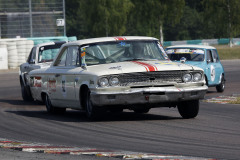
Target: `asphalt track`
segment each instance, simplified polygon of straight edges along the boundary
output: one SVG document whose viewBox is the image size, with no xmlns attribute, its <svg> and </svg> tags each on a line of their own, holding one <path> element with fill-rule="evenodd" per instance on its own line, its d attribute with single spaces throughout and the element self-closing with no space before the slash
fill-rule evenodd
<svg viewBox="0 0 240 160">
<path fill-rule="evenodd" d="M 132 112 L 126 111 L 122 113 L 108 114 L 103 115 L 100 121 L 90 121 L 85 117 L 84 113 L 79 111 L 69 110 L 63 115 L 49 115 L 46 111 L 45 106 L 35 102 L 23 102 L 21 98 L 20 89 L 17 71 L 0 72 L 0 138 L 38 143 L 45 143 L 55 145 L 78 147 L 83 147 L 142 152 L 170 155 L 179 155 L 219 159 L 238 160 L 240 156 L 240 105 L 209 103 L 201 102 L 199 115 L 195 119 L 183 120 L 175 108 L 159 108 L 151 109 L 148 114 L 135 114 Z M 240 60 L 234 60 L 232 61 L 222 61 L 225 69 L 227 82 L 225 91 L 221 94 L 216 92 L 215 88 L 211 88 L 205 97 L 206 99 L 223 95 L 227 95 L 240 94 Z M 71 155 L 60 155 L 49 158 L 44 158 L 42 153 L 39 156 L 35 154 L 33 159 L 59 159 L 63 158 L 72 159 Z M 0 155 L 6 153 L 6 158 L 10 153 L 4 149 L 0 149 Z M 90 159 L 101 159 L 101 157 L 90 157 Z M 10 151 L 17 155 L 21 153 L 14 151 Z M 21 160 L 21 154 L 17 157 Z M 85 157 L 84 157 L 81 159 L 89 159 Z M 115 158 L 106 158 L 110 160 Z"/>
</svg>

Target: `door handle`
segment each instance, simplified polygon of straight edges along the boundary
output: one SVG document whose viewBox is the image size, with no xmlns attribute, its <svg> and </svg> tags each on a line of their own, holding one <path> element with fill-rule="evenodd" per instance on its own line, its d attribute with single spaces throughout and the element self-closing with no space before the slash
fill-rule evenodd
<svg viewBox="0 0 240 160">
<path fill-rule="evenodd" d="M 59 74 L 55 74 L 55 77 L 59 77 L 61 75 Z"/>
</svg>

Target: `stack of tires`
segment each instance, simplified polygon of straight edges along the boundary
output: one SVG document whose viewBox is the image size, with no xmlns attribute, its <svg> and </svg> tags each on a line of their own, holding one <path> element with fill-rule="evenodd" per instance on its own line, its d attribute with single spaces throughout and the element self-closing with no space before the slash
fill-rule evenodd
<svg viewBox="0 0 240 160">
<path fill-rule="evenodd" d="M 26 62 L 26 40 L 18 40 L 17 42 L 16 40 L 16 44 L 18 55 L 18 66 L 22 65 L 21 64 Z"/>
<path fill-rule="evenodd" d="M 0 41 L 0 48 L 7 48 L 7 42 L 5 41 Z"/>
<path fill-rule="evenodd" d="M 4 41 L 0 41 L 0 70 L 3 69 L 8 69 L 8 56 L 7 47 L 7 43 Z"/>
<path fill-rule="evenodd" d="M 25 53 L 26 61 L 34 45 L 34 41 L 30 40 L 26 40 L 26 55 Z"/>
<path fill-rule="evenodd" d="M 17 68 L 19 63 L 18 62 L 18 54 L 16 45 L 16 41 L 9 41 L 7 42 L 8 58 L 8 68 L 11 69 L 15 69 Z"/>
</svg>

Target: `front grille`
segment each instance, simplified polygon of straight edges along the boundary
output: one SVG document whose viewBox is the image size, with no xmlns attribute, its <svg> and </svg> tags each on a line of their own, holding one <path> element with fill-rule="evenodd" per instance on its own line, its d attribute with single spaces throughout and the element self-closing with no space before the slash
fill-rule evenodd
<svg viewBox="0 0 240 160">
<path fill-rule="evenodd" d="M 146 82 L 150 83 L 154 83 L 170 82 L 179 83 L 183 82 L 182 80 L 182 76 L 185 72 L 186 73 L 190 71 L 157 71 L 153 72 L 149 72 L 131 73 L 127 73 L 120 75 L 119 76 L 120 83 L 122 86 L 126 86 L 126 85 L 134 83 L 135 84 L 146 83 Z"/>
</svg>

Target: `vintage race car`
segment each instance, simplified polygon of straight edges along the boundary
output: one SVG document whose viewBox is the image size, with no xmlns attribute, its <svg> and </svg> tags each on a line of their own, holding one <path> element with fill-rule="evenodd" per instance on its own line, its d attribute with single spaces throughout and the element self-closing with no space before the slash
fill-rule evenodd
<svg viewBox="0 0 240 160">
<path fill-rule="evenodd" d="M 223 92 L 225 88 L 225 76 L 224 69 L 220 61 L 216 48 L 211 46 L 197 45 L 180 45 L 176 46 L 171 46 L 166 48 L 166 52 L 171 60 L 179 62 L 180 61 L 186 64 L 188 64 L 196 66 L 201 68 L 204 70 L 206 82 L 209 87 L 216 87 L 217 92 Z"/>
<path fill-rule="evenodd" d="M 44 100 L 46 105 L 47 111 L 51 113 L 58 112 L 64 112 L 68 108 L 85 110 L 88 118 L 94 118 L 104 111 L 123 111 L 123 109 L 129 109 L 139 113 L 147 113 L 151 107 L 178 107 L 179 112 L 183 118 L 193 118 L 197 116 L 199 108 L 199 99 L 203 98 L 208 88 L 205 83 L 203 69 L 181 63 L 175 63 L 170 61 L 161 45 L 157 39 L 149 37 L 115 37 L 97 38 L 81 40 L 64 44 L 61 48 L 58 55 L 49 68 L 34 70 L 29 73 L 30 87 L 33 98 L 37 100 Z"/>
<path fill-rule="evenodd" d="M 21 64 L 19 70 L 19 76 L 21 88 L 21 91 L 23 100 L 28 101 L 34 100 L 33 99 L 30 90 L 28 82 L 26 78 L 29 72 L 36 69 L 49 67 L 57 54 L 62 44 L 66 43 L 66 41 L 58 41 L 56 42 L 50 42 L 39 44 L 33 47 L 26 62 L 26 63 Z"/>
</svg>

